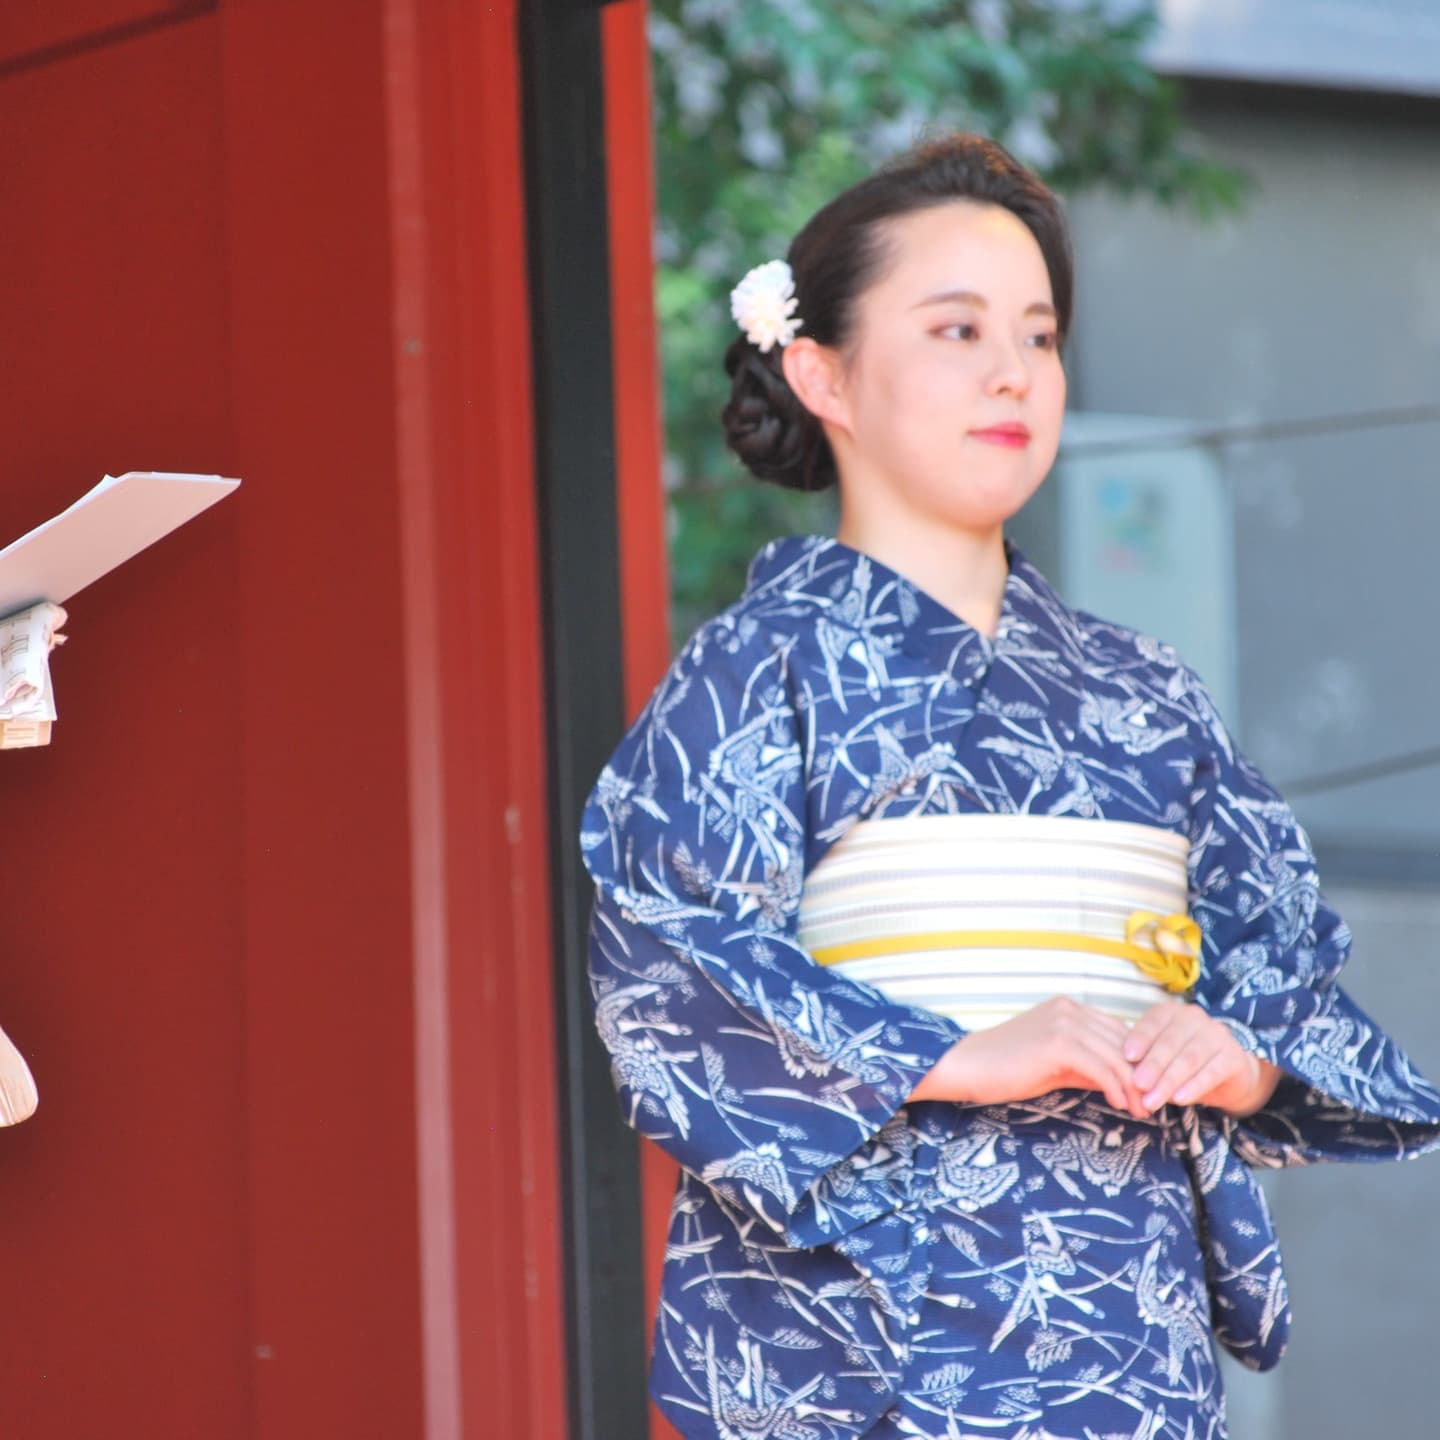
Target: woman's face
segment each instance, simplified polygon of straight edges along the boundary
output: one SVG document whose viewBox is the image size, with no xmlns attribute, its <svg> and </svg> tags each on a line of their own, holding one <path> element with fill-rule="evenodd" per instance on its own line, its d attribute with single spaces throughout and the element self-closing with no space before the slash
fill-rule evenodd
<svg viewBox="0 0 1440 1440">
<path fill-rule="evenodd" d="M 865 487 L 867 507 L 900 507 L 911 520 L 929 520 L 984 533 L 1013 515 L 1040 486 L 1056 457 L 1066 395 L 1066 380 L 1057 347 L 1057 325 L 1048 273 L 1039 245 L 1022 220 L 1001 206 L 952 201 L 885 223 L 893 248 L 889 270 L 858 299 L 855 341 L 840 361 L 833 412 L 827 425 L 846 497 Z"/>
</svg>

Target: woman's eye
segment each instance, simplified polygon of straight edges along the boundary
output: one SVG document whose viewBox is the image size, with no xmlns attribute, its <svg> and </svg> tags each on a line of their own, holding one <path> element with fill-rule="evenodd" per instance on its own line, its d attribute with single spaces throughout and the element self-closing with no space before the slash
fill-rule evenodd
<svg viewBox="0 0 1440 1440">
<path fill-rule="evenodd" d="M 977 339 L 979 334 L 977 327 L 972 322 L 956 322 L 942 328 L 938 333 L 944 336 L 954 335 L 959 339 L 967 341 Z M 1026 338 L 1027 343 L 1041 350 L 1055 350 L 1058 346 L 1058 334 L 1054 332 L 1043 332 Z"/>
</svg>

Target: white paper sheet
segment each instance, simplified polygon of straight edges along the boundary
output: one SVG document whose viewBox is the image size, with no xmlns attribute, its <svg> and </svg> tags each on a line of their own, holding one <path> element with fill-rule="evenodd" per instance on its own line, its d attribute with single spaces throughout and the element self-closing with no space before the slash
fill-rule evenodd
<svg viewBox="0 0 1440 1440">
<path fill-rule="evenodd" d="M 233 491 L 242 482 L 221 476 L 165 472 L 127 472 L 118 477 L 107 476 L 73 505 L 0 551 L 0 617 L 44 599 L 59 604 Z"/>
</svg>

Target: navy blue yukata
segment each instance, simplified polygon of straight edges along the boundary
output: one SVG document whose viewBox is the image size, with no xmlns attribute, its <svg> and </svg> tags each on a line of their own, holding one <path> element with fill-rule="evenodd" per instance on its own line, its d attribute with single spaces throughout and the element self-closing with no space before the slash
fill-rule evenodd
<svg viewBox="0 0 1440 1440">
<path fill-rule="evenodd" d="M 1401 1158 L 1440 1146 L 1440 1095 L 1337 982 L 1352 936 L 1320 891 L 1311 843 L 1289 806 L 1237 748 L 1200 679 L 1165 642 L 1069 607 L 1011 540 L 1000 624 L 992 641 L 884 563 L 832 538 L 810 535 L 772 540 L 754 557 L 742 597 L 691 635 L 589 793 L 579 838 L 596 890 L 588 950 L 595 1014 L 626 1120 L 680 1161 L 649 1380 L 652 1395 L 683 1435 L 700 1440 L 1044 1440 L 1218 1440 L 1226 1434 L 1216 1343 L 1258 1370 L 1279 1360 L 1290 1321 L 1280 1254 L 1254 1168 Z M 857 820 L 974 811 L 1094 817 L 1170 828 L 1189 839 L 1190 913 L 1202 929 L 1202 973 L 1191 997 L 1284 1074 L 1269 1104 L 1248 1118 L 1174 1103 L 1140 1120 L 1086 1089 L 989 1106 L 905 1097 L 964 1031 L 954 1022 L 816 964 L 794 938 L 803 878 Z"/>
</svg>

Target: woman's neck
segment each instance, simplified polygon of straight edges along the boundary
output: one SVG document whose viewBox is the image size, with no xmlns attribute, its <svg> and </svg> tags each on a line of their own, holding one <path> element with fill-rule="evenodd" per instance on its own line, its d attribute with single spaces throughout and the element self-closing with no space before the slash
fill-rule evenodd
<svg viewBox="0 0 1440 1440">
<path fill-rule="evenodd" d="M 1001 525 L 979 532 L 947 527 L 932 519 L 916 520 L 864 516 L 843 504 L 836 539 L 887 564 L 975 629 L 993 640 L 997 629 L 1009 572 Z"/>
</svg>

